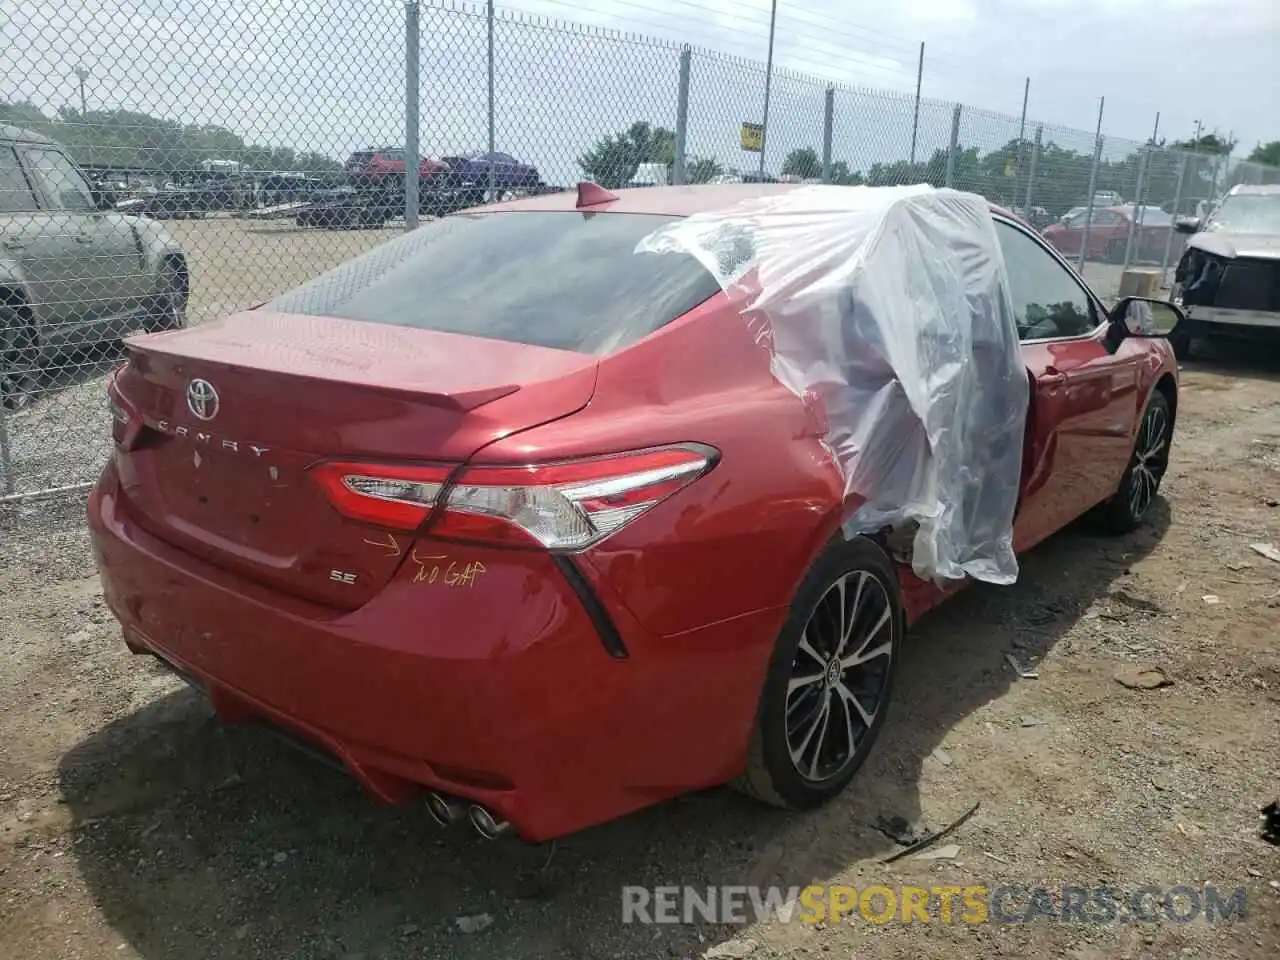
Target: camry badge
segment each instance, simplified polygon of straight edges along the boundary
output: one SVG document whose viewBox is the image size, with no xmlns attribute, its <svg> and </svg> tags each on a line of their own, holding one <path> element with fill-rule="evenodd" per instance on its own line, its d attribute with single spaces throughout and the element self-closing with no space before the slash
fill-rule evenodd
<svg viewBox="0 0 1280 960">
<path fill-rule="evenodd" d="M 186 393 L 187 405 L 192 414 L 198 418 L 206 421 L 211 420 L 217 415 L 219 407 L 219 396 L 213 385 L 205 380 L 197 378 L 190 381 Z"/>
</svg>

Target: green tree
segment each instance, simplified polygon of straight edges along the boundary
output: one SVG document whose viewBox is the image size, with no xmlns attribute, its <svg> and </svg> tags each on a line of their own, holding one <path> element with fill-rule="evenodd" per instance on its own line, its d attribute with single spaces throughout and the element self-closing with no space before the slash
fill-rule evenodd
<svg viewBox="0 0 1280 960">
<path fill-rule="evenodd" d="M 686 178 L 688 183 L 695 184 L 707 183 L 716 177 L 724 173 L 724 169 L 720 163 L 711 158 L 689 158 L 686 163 Z"/>
<path fill-rule="evenodd" d="M 1236 145 L 1236 141 L 1223 138 L 1215 133 L 1208 133 L 1196 138 L 1172 142 L 1172 148 L 1188 152 L 1216 155 L 1223 155 L 1232 153 Z"/>
<path fill-rule="evenodd" d="M 577 163 L 587 178 L 606 188 L 622 188 L 633 179 L 640 163 L 656 163 L 673 164 L 675 156 L 675 133 L 665 128 L 651 125 L 648 121 L 636 121 L 626 131 L 602 138 L 587 152 L 578 158 Z"/>
<path fill-rule="evenodd" d="M 1246 158 L 1247 162 L 1262 164 L 1274 167 L 1280 168 L 1280 139 L 1264 144 L 1257 144 Z"/>
<path fill-rule="evenodd" d="M 28 102 L 0 103 L 0 122 L 14 124 L 48 136 L 61 144 L 81 164 L 126 167 L 168 173 L 198 169 L 202 160 L 219 159 L 239 161 L 248 169 L 261 170 L 331 171 L 341 169 L 340 163 L 317 152 L 298 152 L 288 147 L 268 147 L 248 144 L 236 133 L 216 125 L 187 125 L 137 112 L 121 110 L 81 112 L 71 107 L 60 108 L 52 118 Z"/>
<path fill-rule="evenodd" d="M 860 171 L 851 171 L 847 161 L 833 161 L 831 165 L 831 183 L 838 185 L 863 185 L 866 181 Z"/>
<path fill-rule="evenodd" d="M 781 174 L 789 176 L 796 176 L 802 179 L 816 178 L 822 176 L 822 164 L 816 150 L 810 146 L 791 150 L 785 158 L 781 168 Z"/>
</svg>

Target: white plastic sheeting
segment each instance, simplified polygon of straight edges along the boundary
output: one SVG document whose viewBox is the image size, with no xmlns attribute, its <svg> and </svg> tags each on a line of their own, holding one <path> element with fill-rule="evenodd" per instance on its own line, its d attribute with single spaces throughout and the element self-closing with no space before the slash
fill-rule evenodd
<svg viewBox="0 0 1280 960">
<path fill-rule="evenodd" d="M 637 253 L 686 252 L 698 258 L 729 292 L 745 295 L 744 316 L 759 340 L 771 346 L 773 374 L 798 396 L 820 402 L 829 422 L 825 442 L 843 475 L 850 512 L 843 522 L 846 536 L 916 523 L 911 563 L 917 576 L 941 582 L 965 577 L 1003 584 L 1015 581 L 1018 568 L 1012 545 L 1012 523 L 1018 495 L 1029 392 L 1001 249 L 987 201 L 977 195 L 923 186 L 882 188 L 821 186 L 764 192 L 731 206 L 670 223 L 641 241 Z"/>
</svg>

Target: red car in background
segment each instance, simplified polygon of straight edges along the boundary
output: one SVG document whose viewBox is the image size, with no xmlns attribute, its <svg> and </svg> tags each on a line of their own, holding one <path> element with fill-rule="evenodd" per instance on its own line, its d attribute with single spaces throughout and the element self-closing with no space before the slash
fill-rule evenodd
<svg viewBox="0 0 1280 960">
<path fill-rule="evenodd" d="M 1124 263 L 1131 227 L 1133 231 L 1132 261 L 1143 260 L 1160 261 L 1173 230 L 1173 218 L 1159 207 L 1149 205 L 1144 207 L 1126 206 L 1095 208 L 1091 213 L 1086 209 L 1076 210 L 1043 231 L 1044 238 L 1064 256 L 1077 257 L 1085 240 L 1085 226 L 1088 218 L 1088 236 L 1085 260 Z"/>
<path fill-rule="evenodd" d="M 406 168 L 406 150 L 398 147 L 368 148 L 351 154 L 344 165 L 346 173 L 374 178 L 392 175 L 404 175 Z M 439 159 L 422 157 L 419 163 L 420 179 L 427 179 L 448 170 L 448 165 Z"/>
<path fill-rule="evenodd" d="M 109 385 L 115 449 L 89 499 L 89 523 L 106 599 L 134 652 L 153 655 L 205 691 L 224 720 L 264 719 L 333 754 L 374 794 L 390 802 L 424 796 L 442 823 L 466 819 L 486 838 L 509 831 L 531 841 L 558 837 L 688 791 L 733 781 L 760 800 L 790 809 L 812 808 L 840 794 L 868 754 L 884 721 L 906 628 L 957 589 L 919 579 L 880 535 L 844 539 L 845 487 L 813 410 L 777 379 L 735 302 L 693 256 L 634 257 L 638 241 L 678 218 L 795 186 L 738 184 L 552 194 L 440 218 L 259 309 L 195 328 L 128 340 L 128 360 Z M 1031 228 L 995 211 L 1031 393 L 1013 548 L 1023 552 L 1095 507 L 1120 531 L 1146 519 L 1168 462 L 1177 402 L 1177 366 L 1164 336 L 1181 316 L 1172 305 L 1126 298 L 1109 310 Z M 519 282 L 495 282 L 494 264 L 519 270 Z"/>
</svg>

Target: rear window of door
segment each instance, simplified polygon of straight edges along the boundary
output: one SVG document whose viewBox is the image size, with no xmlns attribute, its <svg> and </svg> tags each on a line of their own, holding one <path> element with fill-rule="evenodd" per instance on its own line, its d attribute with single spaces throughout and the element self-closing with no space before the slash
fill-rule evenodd
<svg viewBox="0 0 1280 960">
<path fill-rule="evenodd" d="M 44 185 L 46 192 L 57 208 L 71 212 L 96 211 L 96 205 L 88 183 L 73 164 L 61 152 L 51 149 L 27 149 L 26 154 L 27 162 Z"/>
<path fill-rule="evenodd" d="M 25 174 L 20 165 L 15 151 L 10 147 L 0 145 L 0 214 L 36 211 L 38 207 L 37 201 Z"/>
<path fill-rule="evenodd" d="M 548 211 L 454 215 L 427 224 L 263 305 L 263 310 L 320 315 L 463 334 L 600 355 L 618 350 L 662 327 L 720 291 L 716 281 L 693 256 L 634 252 L 641 239 L 673 219 L 665 216 Z"/>
</svg>

